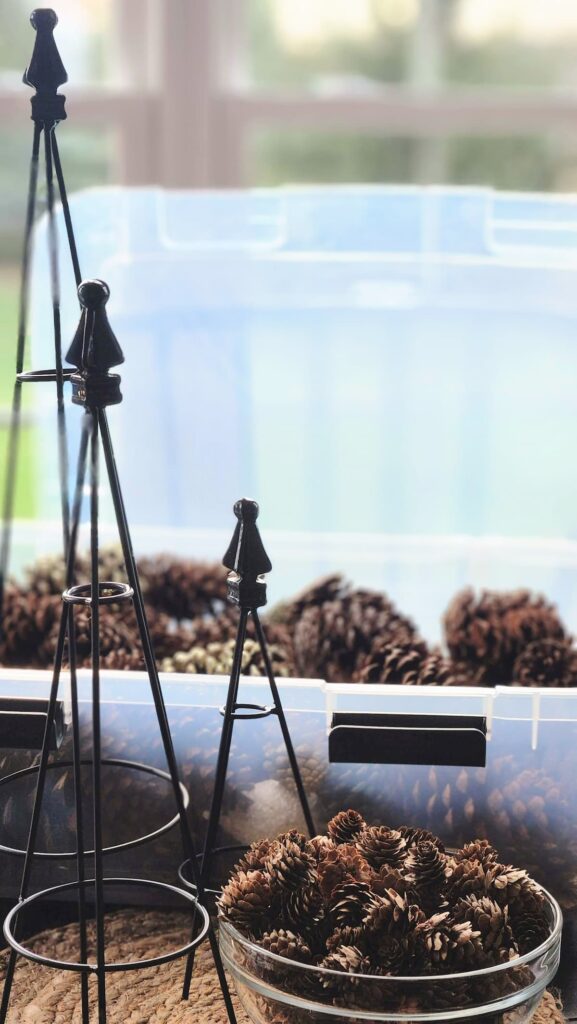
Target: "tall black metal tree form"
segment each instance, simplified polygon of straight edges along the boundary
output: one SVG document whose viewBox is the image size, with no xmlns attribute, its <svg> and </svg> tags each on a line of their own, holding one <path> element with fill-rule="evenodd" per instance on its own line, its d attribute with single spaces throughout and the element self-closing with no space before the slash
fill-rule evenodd
<svg viewBox="0 0 577 1024">
<path fill-rule="evenodd" d="M 223 720 L 212 800 L 201 862 L 200 875 L 202 892 L 210 885 L 215 854 L 239 847 L 217 847 L 216 842 L 221 814 L 234 725 L 236 720 L 257 719 L 277 715 L 306 825 L 311 837 L 315 835 L 316 831 L 292 742 L 258 610 L 267 603 L 267 587 L 264 574 L 271 572 L 272 565 L 264 547 L 257 524 L 259 509 L 257 502 L 249 499 L 241 499 L 233 505 L 237 523 L 232 539 L 223 559 L 223 565 L 230 570 L 227 580 L 227 598 L 241 609 L 226 704 L 221 710 Z M 243 653 L 249 616 L 252 617 L 273 700 L 272 706 L 263 706 L 238 702 Z M 194 956 L 193 950 L 188 960 L 184 991 L 187 998 L 193 970 Z M 190 864 L 186 863 L 181 867 L 181 878 L 186 882 Z"/>
<path fill-rule="evenodd" d="M 106 407 L 121 402 L 120 377 L 108 371 L 123 361 L 123 355 L 104 310 L 110 292 L 102 281 L 87 281 L 78 288 L 83 315 L 66 358 L 78 368 L 71 373 L 72 401 L 86 410 L 80 444 L 67 562 L 67 580 L 72 580 L 87 463 L 89 468 L 91 582 L 65 588 L 44 739 L 38 769 L 38 778 L 18 902 L 5 919 L 4 933 L 11 948 L 0 1011 L 0 1024 L 6 1022 L 17 956 L 21 955 L 46 966 L 80 972 L 82 1023 L 90 1024 L 88 977 L 96 977 L 97 990 L 98 1024 L 107 1024 L 106 979 L 108 972 L 155 966 L 191 953 L 208 933 L 229 1019 L 234 1024 L 235 1017 L 214 932 L 203 904 L 204 888 L 186 815 L 186 793 L 179 780 L 178 769 L 147 621 L 107 419 Z M 165 777 L 171 784 L 178 815 L 164 828 L 179 823 L 184 853 L 191 866 L 197 897 L 172 885 L 148 880 L 107 878 L 104 873 L 104 855 L 120 847 L 103 848 L 101 789 L 101 770 L 103 762 L 132 767 Z M 73 742 L 73 772 L 75 795 L 77 881 L 58 885 L 39 893 L 29 894 L 31 872 L 35 856 L 50 749 L 51 738 L 66 641 L 72 656 L 74 651 L 74 609 L 77 604 L 91 606 L 92 706 L 92 759 L 88 762 L 81 757 L 75 662 L 70 663 Z M 107 762 L 102 760 L 100 704 L 100 606 L 129 600 L 133 603 L 146 667 L 168 767 L 168 774 L 149 767 L 125 762 Z M 107 963 L 104 925 L 106 888 L 120 885 L 147 887 L 192 903 L 194 921 L 202 920 L 188 943 L 181 948 L 141 962 Z M 17 939 L 20 912 L 41 898 L 56 897 L 69 890 L 78 890 L 79 961 L 65 962 L 35 953 Z M 99 469 L 100 445 L 103 452 L 129 584 L 99 580 Z M 94 850 L 86 851 L 85 844 L 81 783 L 81 765 L 89 763 L 92 768 Z M 93 894 L 96 926 L 96 961 L 89 961 L 86 922 L 87 895 Z M 94 876 L 86 878 L 85 858 L 93 857 Z M 134 846 L 147 841 L 157 832 L 127 844 Z"/>
<path fill-rule="evenodd" d="M 72 372 L 62 367 L 59 267 L 55 212 L 54 171 L 62 205 L 72 266 L 77 287 L 82 279 L 55 129 L 66 117 L 64 96 L 58 93 L 58 89 L 68 78 L 55 43 L 53 32 L 58 20 L 55 12 L 49 9 L 36 9 L 31 16 L 31 22 L 37 34 L 30 63 L 23 76 L 23 82 L 36 90 L 31 102 L 32 106 L 33 135 L 22 260 L 17 340 L 16 373 L 13 396 L 2 514 L 2 536 L 0 542 L 0 635 L 2 631 L 2 615 L 5 584 L 9 560 L 21 421 L 23 383 L 56 382 L 61 504 L 64 550 L 66 554 L 70 535 L 68 491 L 68 467 L 64 397 L 64 382 Z M 36 211 L 40 152 L 42 136 L 44 141 L 45 174 L 55 362 L 54 369 L 24 372 L 32 231 Z"/>
</svg>

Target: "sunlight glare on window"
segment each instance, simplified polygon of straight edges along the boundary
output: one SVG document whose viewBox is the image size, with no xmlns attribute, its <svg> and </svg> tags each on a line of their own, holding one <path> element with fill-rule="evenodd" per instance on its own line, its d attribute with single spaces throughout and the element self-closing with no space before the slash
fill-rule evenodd
<svg viewBox="0 0 577 1024">
<path fill-rule="evenodd" d="M 510 35 L 529 43 L 542 44 L 548 40 L 564 40 L 568 35 L 577 35 L 577 3 L 573 0 L 550 0 L 546 3 L 541 0 L 472 0 L 462 0 L 457 9 L 456 31 L 463 38 L 474 42 L 486 40 L 501 35 Z"/>
</svg>

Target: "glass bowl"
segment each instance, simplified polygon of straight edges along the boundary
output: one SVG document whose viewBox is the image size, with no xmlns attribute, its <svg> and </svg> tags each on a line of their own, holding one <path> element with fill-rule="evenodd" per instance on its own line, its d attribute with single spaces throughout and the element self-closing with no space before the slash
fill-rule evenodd
<svg viewBox="0 0 577 1024">
<path fill-rule="evenodd" d="M 237 992 L 243 1007 L 254 1024 L 308 1024 L 312 1022 L 341 1024 L 345 1021 L 393 1022 L 428 1021 L 471 1021 L 495 1024 L 520 1024 L 530 1020 L 545 990 L 557 971 L 560 955 L 562 916 L 558 903 L 542 888 L 551 925 L 549 937 L 536 949 L 504 964 L 469 972 L 422 976 L 383 976 L 344 973 L 299 963 L 268 952 L 241 934 L 225 918 L 219 921 L 219 940 L 224 963 L 234 979 Z"/>
</svg>

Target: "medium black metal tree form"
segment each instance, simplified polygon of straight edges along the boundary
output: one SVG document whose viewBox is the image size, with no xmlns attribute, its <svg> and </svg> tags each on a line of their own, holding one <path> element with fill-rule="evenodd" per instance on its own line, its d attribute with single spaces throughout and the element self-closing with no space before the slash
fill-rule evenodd
<svg viewBox="0 0 577 1024">
<path fill-rule="evenodd" d="M 229 1020 L 235 1024 L 235 1017 L 214 932 L 204 905 L 204 887 L 186 814 L 187 795 L 181 783 L 147 621 L 107 419 L 106 407 L 121 402 L 120 377 L 109 370 L 123 362 L 123 355 L 104 310 L 110 292 L 102 281 L 88 281 L 80 285 L 81 321 L 66 358 L 78 368 L 70 374 L 73 402 L 86 410 L 80 444 L 67 559 L 67 586 L 64 592 L 44 740 L 37 771 L 38 777 L 18 902 L 5 919 L 4 934 L 11 948 L 0 1011 L 0 1024 L 4 1024 L 8 1013 L 17 955 L 50 967 L 80 972 L 82 1023 L 90 1024 L 88 977 L 96 977 L 98 1024 L 107 1024 L 106 974 L 155 966 L 190 954 L 208 934 Z M 107 877 L 104 872 L 104 855 L 122 847 L 103 847 L 101 770 L 104 763 L 156 774 L 170 782 L 177 811 L 175 818 L 160 830 L 122 845 L 137 846 L 178 823 L 185 855 L 189 861 L 196 886 L 196 896 L 178 887 L 145 879 Z M 100 703 L 100 605 L 132 601 L 169 773 L 143 765 L 102 759 Z M 138 962 L 106 962 L 105 911 L 106 890 L 121 886 L 144 888 L 186 901 L 193 911 L 193 931 L 190 941 L 178 949 Z M 50 743 L 66 642 L 70 657 L 76 847 L 74 853 L 37 853 L 37 841 L 47 771 L 66 762 L 49 763 Z M 44 898 L 57 897 L 76 889 L 78 898 L 79 960 L 63 962 L 34 952 L 19 941 L 20 911 Z M 81 757 L 75 659 L 74 612 L 76 605 L 89 605 L 91 610 L 92 715 L 92 756 L 89 761 Z M 102 448 L 129 584 L 99 580 L 99 511 L 100 447 Z M 75 856 L 78 880 L 30 894 L 30 876 L 37 855 L 54 857 Z M 72 585 L 87 463 L 89 467 L 91 582 Z M 89 764 L 92 769 L 93 850 L 86 850 L 81 789 L 81 766 Z M 87 936 L 87 900 L 93 897 L 96 929 L 96 957 L 89 959 Z M 87 877 L 85 859 L 93 858 L 93 877 Z"/>
<path fill-rule="evenodd" d="M 241 610 L 226 704 L 220 709 L 223 720 L 212 800 L 200 868 L 201 887 L 204 892 L 210 884 L 215 854 L 245 848 L 237 846 L 217 847 L 216 841 L 220 820 L 234 725 L 237 720 L 258 719 L 277 715 L 306 825 L 311 838 L 316 831 L 292 742 L 258 610 L 267 603 L 267 587 L 264 574 L 271 572 L 272 566 L 263 544 L 256 521 L 259 513 L 257 501 L 241 499 L 233 505 L 237 523 L 231 542 L 223 559 L 223 565 L 230 570 L 227 580 L 227 598 Z M 238 703 L 238 696 L 242 667 L 242 659 L 249 615 L 253 621 L 273 699 L 272 705 L 266 707 L 254 704 Z M 184 991 L 185 999 L 188 995 L 194 960 L 194 950 L 188 960 Z M 180 869 L 181 880 L 190 886 L 190 862 L 185 862 Z"/>
<path fill-rule="evenodd" d="M 36 90 L 31 100 L 32 110 L 31 118 L 34 124 L 22 259 L 17 341 L 16 370 L 9 435 L 2 515 L 2 535 L 0 543 L 0 635 L 2 631 L 3 598 L 9 559 L 22 409 L 22 384 L 27 383 L 56 382 L 61 506 L 64 550 L 66 554 L 70 535 L 68 489 L 68 466 L 64 396 L 64 382 L 72 372 L 62 366 L 59 269 L 55 211 L 55 174 L 64 217 L 72 266 L 77 287 L 82 279 L 55 129 L 66 117 L 64 96 L 58 93 L 58 88 L 68 80 L 53 35 L 58 19 L 54 11 L 49 9 L 36 9 L 29 18 L 37 34 L 30 63 L 23 76 L 23 82 Z M 45 175 L 55 363 L 53 369 L 24 372 L 32 231 L 36 212 L 40 150 L 42 135 L 44 140 Z"/>
</svg>

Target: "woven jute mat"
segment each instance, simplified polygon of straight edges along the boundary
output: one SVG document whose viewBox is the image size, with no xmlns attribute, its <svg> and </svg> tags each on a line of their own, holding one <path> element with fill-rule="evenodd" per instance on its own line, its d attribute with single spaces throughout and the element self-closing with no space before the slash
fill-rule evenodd
<svg viewBox="0 0 577 1024">
<path fill-rule="evenodd" d="M 186 1003 L 181 1000 L 184 959 L 139 971 L 111 973 L 107 975 L 108 1024 L 226 1024 L 227 1018 L 209 947 L 205 941 L 197 952 L 190 998 Z M 69 971 L 58 971 L 18 958 L 7 1024 L 81 1024 L 80 991 L 79 975 Z M 141 959 L 167 952 L 182 945 L 190 928 L 190 916 L 139 910 L 117 912 L 106 917 L 107 958 L 109 962 Z M 26 943 L 34 950 L 60 960 L 77 960 L 78 930 L 74 924 L 61 928 L 40 933 Z M 564 1018 L 552 994 L 547 991 L 533 1019 L 534 1024 L 563 1024 Z M 238 1024 L 249 1024 L 247 1017 L 240 1007 L 231 984 Z M 96 1019 L 96 993 L 94 979 L 90 979 L 91 1018 Z M 0 953 L 0 981 L 4 976 L 8 953 Z M 89 926 L 89 943 L 93 948 L 94 928 L 92 922 Z"/>
</svg>

